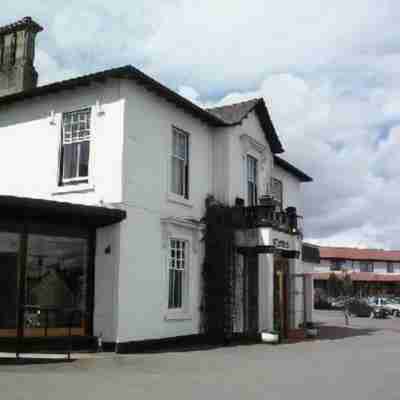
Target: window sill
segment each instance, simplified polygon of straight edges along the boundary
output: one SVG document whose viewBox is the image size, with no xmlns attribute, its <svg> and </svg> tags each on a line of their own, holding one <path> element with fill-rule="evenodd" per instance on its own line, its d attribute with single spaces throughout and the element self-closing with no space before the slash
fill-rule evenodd
<svg viewBox="0 0 400 400">
<path fill-rule="evenodd" d="M 168 201 L 174 203 L 182 205 L 186 207 L 193 208 L 193 203 L 189 200 L 184 198 L 184 197 L 177 195 L 173 193 L 169 193 L 168 196 Z"/>
<path fill-rule="evenodd" d="M 53 196 L 74 193 L 81 193 L 92 192 L 96 189 L 95 188 L 94 184 L 89 184 L 86 183 L 82 184 L 70 185 L 60 186 L 58 187 L 51 193 Z"/>
<path fill-rule="evenodd" d="M 164 318 L 166 321 L 176 321 L 191 320 L 192 318 L 192 316 L 187 312 L 180 310 L 168 310 L 165 315 Z"/>
</svg>

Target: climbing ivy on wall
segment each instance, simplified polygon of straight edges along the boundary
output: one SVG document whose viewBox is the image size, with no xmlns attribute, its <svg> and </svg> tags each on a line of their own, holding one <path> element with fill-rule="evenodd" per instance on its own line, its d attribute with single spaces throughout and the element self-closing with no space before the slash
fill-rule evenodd
<svg viewBox="0 0 400 400">
<path fill-rule="evenodd" d="M 234 230 L 232 222 L 232 208 L 217 202 L 210 196 L 206 202 L 206 213 L 203 220 L 205 224 L 205 234 L 203 239 L 205 247 L 205 254 L 202 272 L 202 331 L 206 336 L 207 340 L 213 343 L 225 343 L 232 337 L 234 328 L 235 316 L 235 292 L 236 270 L 234 235 Z"/>
</svg>

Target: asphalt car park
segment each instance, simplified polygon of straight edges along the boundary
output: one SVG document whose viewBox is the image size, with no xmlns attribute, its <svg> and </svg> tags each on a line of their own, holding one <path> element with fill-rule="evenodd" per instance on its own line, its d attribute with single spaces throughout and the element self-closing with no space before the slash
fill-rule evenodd
<svg viewBox="0 0 400 400">
<path fill-rule="evenodd" d="M 278 400 L 291 398 L 335 400 L 339 398 L 357 400 L 362 399 L 399 400 L 400 319 L 395 318 L 385 319 L 351 318 L 349 327 L 345 325 L 343 311 L 315 311 L 314 318 L 318 323 L 320 336 L 315 340 L 289 344 L 270 345 L 260 344 L 233 346 L 198 350 L 186 349 L 150 354 L 117 355 L 109 353 L 87 355 L 69 363 L 48 363 L 18 365 L 0 364 L 0 400 L 22 399 L 26 400 L 55 398 L 61 400 L 74 398 L 93 400 L 134 398 L 143 400 L 163 397 L 175 399 L 227 399 L 231 400 L 248 398 Z"/>
</svg>

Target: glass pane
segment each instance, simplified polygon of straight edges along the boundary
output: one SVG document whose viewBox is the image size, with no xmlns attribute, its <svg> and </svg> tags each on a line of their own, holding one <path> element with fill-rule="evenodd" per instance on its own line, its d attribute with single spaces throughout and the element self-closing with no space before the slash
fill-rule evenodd
<svg viewBox="0 0 400 400">
<path fill-rule="evenodd" d="M 17 320 L 18 265 L 19 243 L 19 234 L 0 232 L 0 317 L 0 337 L 9 336 L 16 336 Z"/>
<path fill-rule="evenodd" d="M 87 262 L 88 245 L 86 239 L 38 235 L 29 235 L 26 274 L 26 281 L 25 302 L 30 308 L 25 311 L 25 336 L 61 336 L 68 335 L 68 328 L 71 326 L 73 335 L 84 335 L 86 323 L 87 273 Z"/>
<path fill-rule="evenodd" d="M 184 162 L 178 158 L 172 157 L 171 186 L 171 192 L 179 195 L 183 195 L 184 193 L 184 179 L 185 175 L 184 168 Z"/>
<path fill-rule="evenodd" d="M 88 176 L 89 162 L 89 153 L 90 143 L 89 141 L 85 141 L 80 143 L 80 150 L 79 171 L 79 177 L 86 177 Z"/>
<path fill-rule="evenodd" d="M 175 308 L 181 308 L 182 304 L 181 297 L 181 286 L 182 284 L 181 279 L 181 275 L 180 271 L 176 270 L 175 271 L 175 278 L 176 284 L 175 282 L 174 298 L 174 302 Z"/>
<path fill-rule="evenodd" d="M 174 308 L 174 270 L 170 269 L 169 272 L 169 293 L 168 308 Z"/>
<path fill-rule="evenodd" d="M 75 178 L 77 175 L 77 162 L 78 148 L 78 144 L 76 143 L 72 143 L 70 144 L 65 144 L 63 147 L 63 178 L 66 179 Z"/>
</svg>

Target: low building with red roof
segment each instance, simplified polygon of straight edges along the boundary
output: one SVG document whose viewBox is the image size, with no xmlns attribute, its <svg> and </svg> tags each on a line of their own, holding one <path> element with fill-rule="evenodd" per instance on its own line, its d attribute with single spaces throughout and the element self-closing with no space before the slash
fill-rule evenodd
<svg viewBox="0 0 400 400">
<path fill-rule="evenodd" d="M 350 275 L 354 285 L 362 295 L 387 294 L 400 294 L 400 251 L 394 250 L 372 249 L 365 249 L 345 247 L 331 247 L 319 246 L 320 262 L 314 264 L 314 287 L 325 290 L 328 290 L 328 282 L 333 273 L 336 277 L 342 277 L 346 274 Z"/>
</svg>

